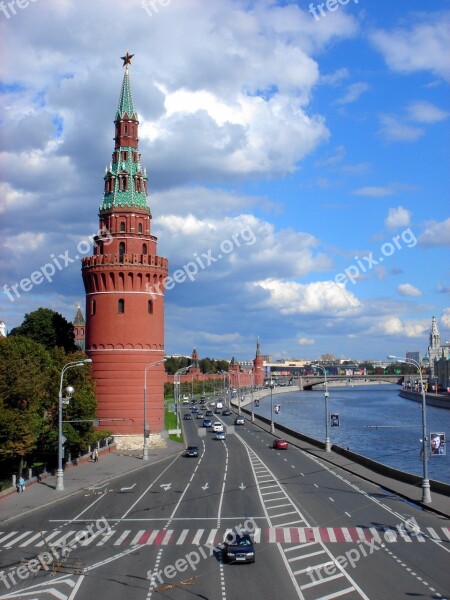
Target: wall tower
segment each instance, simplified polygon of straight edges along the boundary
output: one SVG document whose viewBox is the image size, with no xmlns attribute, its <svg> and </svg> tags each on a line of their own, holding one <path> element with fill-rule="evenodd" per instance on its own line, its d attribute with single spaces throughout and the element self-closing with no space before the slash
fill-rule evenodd
<svg viewBox="0 0 450 600">
<path fill-rule="evenodd" d="M 86 294 L 86 352 L 93 361 L 93 374 L 96 384 L 100 429 L 111 429 L 115 435 L 144 434 L 144 372 L 147 380 L 147 411 L 145 420 L 149 425 L 150 433 L 159 433 L 164 427 L 164 390 L 165 372 L 162 362 L 145 370 L 145 366 L 164 359 L 164 283 L 167 276 L 168 260 L 157 255 L 157 238 L 151 234 L 151 214 L 147 201 L 147 174 L 142 167 L 138 144 L 138 115 L 134 108 L 129 75 L 129 67 L 133 56 L 127 52 L 123 58 L 125 70 L 118 107 L 115 117 L 114 151 L 104 176 L 104 193 L 99 212 L 99 233 L 94 239 L 94 255 L 82 259 L 82 273 Z"/>
</svg>

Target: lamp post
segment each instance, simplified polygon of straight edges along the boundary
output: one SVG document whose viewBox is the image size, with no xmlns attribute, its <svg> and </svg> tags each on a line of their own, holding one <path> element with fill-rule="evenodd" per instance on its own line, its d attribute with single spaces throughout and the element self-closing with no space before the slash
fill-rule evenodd
<svg viewBox="0 0 450 600">
<path fill-rule="evenodd" d="M 275 433 L 275 429 L 273 415 L 273 391 L 275 383 L 271 378 L 269 385 L 271 393 L 271 433 L 273 434 Z"/>
<path fill-rule="evenodd" d="M 422 502 L 427 504 L 432 502 L 430 490 L 430 485 L 428 475 L 427 435 L 426 408 L 426 393 L 422 375 L 422 370 L 420 365 L 415 359 L 398 357 L 393 355 L 388 355 L 387 358 L 391 360 L 396 360 L 401 363 L 412 364 L 418 369 L 419 374 L 422 398 L 422 460 L 423 468 L 422 491 Z"/>
<path fill-rule="evenodd" d="M 143 460 L 148 460 L 148 449 L 146 441 L 149 433 L 149 428 L 147 428 L 147 370 L 151 367 L 165 362 L 167 359 L 161 359 L 161 360 L 149 363 L 145 366 L 144 371 L 144 410 L 143 433 Z"/>
<path fill-rule="evenodd" d="M 331 444 L 329 434 L 329 423 L 328 404 L 328 400 L 329 394 L 327 384 L 327 375 L 326 368 L 320 365 L 314 364 L 314 367 L 322 370 L 324 374 L 325 382 L 324 384 L 325 388 L 324 394 L 325 402 L 325 452 L 331 452 Z"/>
<path fill-rule="evenodd" d="M 176 425 L 179 429 L 179 413 L 178 409 L 179 401 L 179 389 L 180 383 L 179 379 L 180 375 L 187 373 L 191 367 L 191 365 L 179 369 L 175 372 L 174 377 L 174 395 L 175 403 L 176 421 Z"/>
<path fill-rule="evenodd" d="M 58 465 L 56 477 L 56 491 L 64 491 L 64 482 L 63 459 L 65 437 L 63 439 L 62 426 L 62 411 L 63 401 L 62 394 L 63 378 L 66 371 L 71 368 L 83 367 L 84 365 L 93 362 L 90 358 L 82 360 L 69 362 L 64 365 L 61 371 L 59 392 L 58 397 L 58 405 L 59 409 L 58 420 Z M 73 387 L 70 392 L 73 393 Z"/>
</svg>

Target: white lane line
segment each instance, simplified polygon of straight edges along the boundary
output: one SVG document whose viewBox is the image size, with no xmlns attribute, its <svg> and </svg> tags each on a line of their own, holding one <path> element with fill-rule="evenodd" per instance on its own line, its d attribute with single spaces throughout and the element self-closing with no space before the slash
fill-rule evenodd
<svg viewBox="0 0 450 600">
<path fill-rule="evenodd" d="M 175 461 L 179 459 L 180 455 L 177 455 L 169 464 L 153 481 L 139 497 L 122 516 L 120 520 L 124 519 L 133 509 L 156 483 L 166 472 L 166 471 L 170 469 L 175 462 Z"/>
</svg>

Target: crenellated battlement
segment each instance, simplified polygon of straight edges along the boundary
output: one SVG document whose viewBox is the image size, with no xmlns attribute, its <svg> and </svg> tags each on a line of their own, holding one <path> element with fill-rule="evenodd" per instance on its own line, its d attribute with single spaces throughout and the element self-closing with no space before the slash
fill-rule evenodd
<svg viewBox="0 0 450 600">
<path fill-rule="evenodd" d="M 112 266 L 135 265 L 149 266 L 168 270 L 168 262 L 167 258 L 152 255 L 136 254 L 101 254 L 82 258 L 82 269 L 97 266 Z"/>
</svg>

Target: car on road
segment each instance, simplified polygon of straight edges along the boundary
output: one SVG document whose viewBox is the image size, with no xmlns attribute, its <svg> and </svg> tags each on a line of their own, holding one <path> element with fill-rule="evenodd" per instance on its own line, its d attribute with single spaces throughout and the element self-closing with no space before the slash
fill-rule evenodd
<svg viewBox="0 0 450 600">
<path fill-rule="evenodd" d="M 193 445 L 191 445 L 186 448 L 185 455 L 187 457 L 198 457 L 198 447 Z"/>
<path fill-rule="evenodd" d="M 272 447 L 275 449 L 286 449 L 286 451 L 288 447 L 288 443 L 287 440 L 281 439 L 277 439 L 273 441 Z"/>
<path fill-rule="evenodd" d="M 217 408 L 214 410 L 214 414 L 222 414 L 222 412 L 220 408 Z"/>
<path fill-rule="evenodd" d="M 202 413 L 198 412 L 200 413 L 197 413 L 196 418 L 198 419 L 202 419 L 204 418 Z"/>
<path fill-rule="evenodd" d="M 240 416 L 237 416 L 234 422 L 235 425 L 245 425 L 245 421 L 244 417 Z"/>
<path fill-rule="evenodd" d="M 214 439 L 219 440 L 225 440 L 226 438 L 226 433 L 223 431 L 217 431 L 215 435 Z"/>
<path fill-rule="evenodd" d="M 214 425 L 213 423 L 212 428 L 213 432 L 223 432 L 224 430 L 223 424 L 220 422 L 214 422 Z"/>
<path fill-rule="evenodd" d="M 254 544 L 250 536 L 247 532 L 235 532 L 228 533 L 223 544 L 223 554 L 224 562 L 229 563 L 238 563 L 240 562 L 255 563 L 255 549 Z"/>
<path fill-rule="evenodd" d="M 185 413 L 183 419 L 186 420 L 192 420 L 192 415 L 189 413 Z"/>
<path fill-rule="evenodd" d="M 203 419 L 203 427 L 209 428 L 207 427 L 212 427 L 212 423 L 211 419 L 207 418 L 209 419 Z"/>
<path fill-rule="evenodd" d="M 213 416 L 213 412 L 212 410 L 208 410 L 204 413 L 206 414 L 204 415 L 208 417 Z"/>
<path fill-rule="evenodd" d="M 191 413 L 199 413 L 199 408 L 197 406 L 193 406 L 191 409 Z"/>
<path fill-rule="evenodd" d="M 232 414 L 230 409 L 225 409 L 222 411 L 222 415 L 225 416 L 230 416 Z"/>
</svg>

